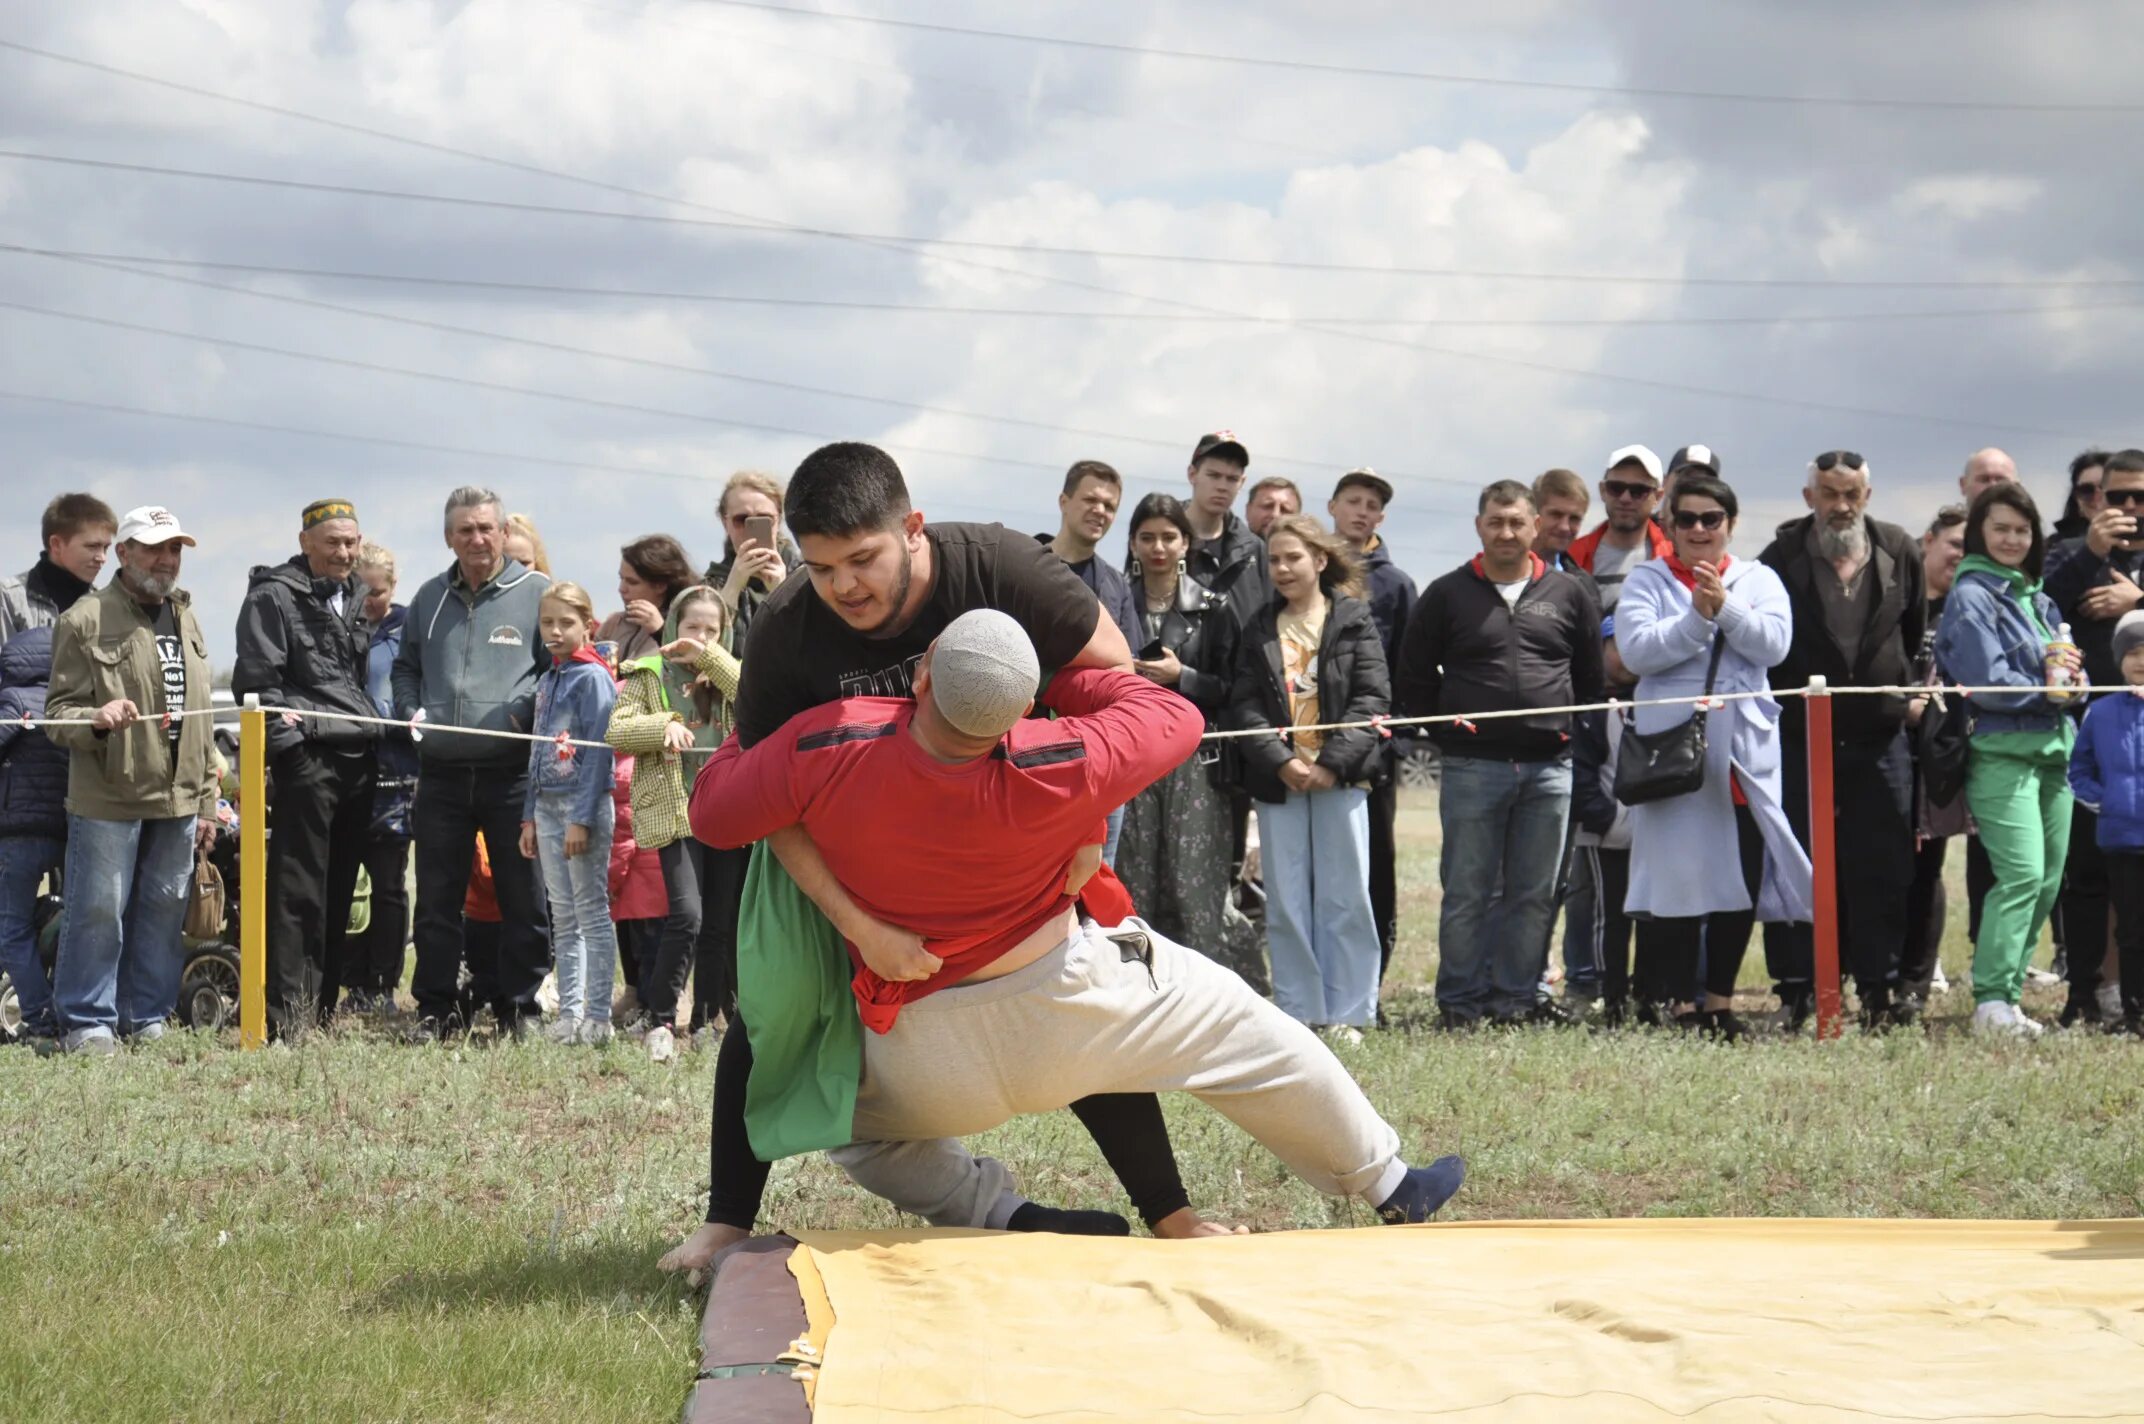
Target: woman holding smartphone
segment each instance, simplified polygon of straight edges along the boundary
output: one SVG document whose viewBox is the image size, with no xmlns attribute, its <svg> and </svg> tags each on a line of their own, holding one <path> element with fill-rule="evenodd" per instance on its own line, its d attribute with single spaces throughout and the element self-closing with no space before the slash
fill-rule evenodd
<svg viewBox="0 0 2144 1424">
<path fill-rule="evenodd" d="M 731 652 L 743 657 L 745 639 L 755 612 L 800 562 L 796 549 L 780 531 L 784 493 L 782 485 L 770 475 L 755 471 L 739 471 L 728 480 L 717 506 L 725 535 L 724 558 L 709 567 L 704 581 L 719 592 L 729 612 L 726 639 Z"/>
<path fill-rule="evenodd" d="M 1215 957 L 1264 993 L 1267 976 L 1244 918 L 1230 907 L 1231 818 L 1221 744 L 1216 741 L 1139 794 L 1126 807 L 1114 868 L 1144 918 L 1166 937 Z M 1137 626 L 1124 630 L 1135 651 L 1133 670 L 1199 706 L 1211 729 L 1228 707 L 1237 636 L 1226 602 L 1184 570 L 1194 538 L 1188 514 L 1178 499 L 1158 492 L 1142 499 L 1131 514 L 1128 569 L 1139 614 Z"/>
</svg>

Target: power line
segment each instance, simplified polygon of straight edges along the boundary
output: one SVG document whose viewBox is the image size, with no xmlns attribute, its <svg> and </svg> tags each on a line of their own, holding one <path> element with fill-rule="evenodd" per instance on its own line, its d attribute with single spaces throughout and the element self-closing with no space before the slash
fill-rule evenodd
<svg viewBox="0 0 2144 1424">
<path fill-rule="evenodd" d="M 546 216 L 604 220 L 736 232 L 774 237 L 801 236 L 882 246 L 919 256 L 910 249 L 939 247 L 1013 254 L 1247 269 L 1428 278 L 1582 284 L 1696 287 L 1839 289 L 2034 290 L 2144 286 L 2144 278 L 1875 279 L 1691 276 L 1664 274 L 1573 273 L 1327 262 L 1293 259 L 1134 251 L 860 232 L 803 225 L 642 213 L 331 183 L 7 149 L 0 149 L 1 159 L 201 181 Z M 1169 300 L 1102 288 L 1088 289 L 1156 301 Z M 1038 274 L 1015 272 L 1039 280 L 1057 280 Z"/>
<path fill-rule="evenodd" d="M 2090 101 L 2050 102 L 1745 92 L 1634 85 L 1614 85 L 1412 70 L 1173 48 L 1006 31 L 852 13 L 812 10 L 760 0 L 697 0 L 702 4 L 808 19 L 1192 63 L 1470 87 L 1775 106 L 1993 113 L 1997 114 L 2128 115 L 2144 113 L 2144 104 Z"/>
<path fill-rule="evenodd" d="M 0 243 L 0 251 L 45 256 L 103 270 L 380 322 L 675 373 L 1058 434 L 1102 439 L 1180 452 L 1183 443 L 1087 427 L 1060 424 L 815 386 L 386 312 L 131 267 L 120 261 Z M 1317 460 L 1260 453 L 1261 466 L 1277 464 L 1312 470 L 1337 471 L 1348 467 L 1345 461 Z M 1395 471 L 1393 478 L 1476 488 L 1476 481 Z M 105 320 L 43 308 L 25 308 L 44 315 L 89 321 Z M 221 340 L 153 327 L 154 333 L 207 341 Z M 398 374 L 419 375 L 423 373 L 394 368 Z M 282 355 L 280 348 L 255 348 Z M 776 433 L 811 434 L 777 429 Z M 956 452 L 919 451 L 938 455 Z"/>
<path fill-rule="evenodd" d="M 1786 313 L 1708 316 L 1489 318 L 1317 316 L 1018 308 L 776 296 L 666 289 L 628 288 L 411 273 L 392 273 L 128 253 L 116 253 L 0 243 L 0 251 L 136 267 L 178 267 L 326 281 L 613 299 L 974 318 L 1287 327 L 1307 323 L 1332 327 L 1501 329 L 1655 327 L 1729 327 L 1849 324 L 2110 312 L 2144 307 L 2144 298 L 2106 302 L 1833 313 Z"/>
</svg>

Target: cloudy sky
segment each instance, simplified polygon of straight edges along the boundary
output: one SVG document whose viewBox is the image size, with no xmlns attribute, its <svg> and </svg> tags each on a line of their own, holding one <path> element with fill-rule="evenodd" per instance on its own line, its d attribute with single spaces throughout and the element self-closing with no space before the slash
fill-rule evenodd
<svg viewBox="0 0 2144 1424">
<path fill-rule="evenodd" d="M 1106 458 L 1140 491 L 1177 490 L 1196 435 L 1232 426 L 1262 473 L 1289 474 L 1321 499 L 1340 470 L 1369 463 L 1399 486 L 1387 532 L 1399 561 L 1424 582 L 1472 552 L 1472 496 L 1483 482 L 1565 464 L 1593 477 L 1615 445 L 1712 443 L 1744 500 L 1743 551 L 1795 512 L 1808 457 L 1844 445 L 1872 459 L 1881 516 L 1923 523 L 1979 445 L 2009 448 L 2046 506 L 2082 445 L 2142 443 L 2124 339 L 2140 300 L 2134 213 L 2144 109 L 2119 83 L 2144 42 L 2144 20 L 2103 5 L 1556 1 L 1344 0 L 1314 8 L 1259 0 L 769 0 L 8 0 L 0 14 L 0 418 L 0 565 L 28 564 L 43 500 L 65 488 L 172 506 L 203 541 L 187 570 L 221 660 L 248 565 L 288 556 L 303 503 L 343 494 L 416 579 L 445 566 L 437 510 L 450 486 L 490 483 L 541 525 L 558 571 L 611 595 L 617 543 L 658 528 L 713 556 L 712 492 L 739 467 L 785 472 L 824 438 L 869 438 L 894 450 L 929 515 L 1049 527 L 1063 467 Z"/>
</svg>

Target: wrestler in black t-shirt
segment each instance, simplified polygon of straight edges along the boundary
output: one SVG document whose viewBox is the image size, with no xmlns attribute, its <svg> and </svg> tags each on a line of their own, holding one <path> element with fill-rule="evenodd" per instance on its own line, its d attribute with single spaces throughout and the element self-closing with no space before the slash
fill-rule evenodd
<svg viewBox="0 0 2144 1424">
<path fill-rule="evenodd" d="M 849 696 L 912 696 L 911 673 L 942 629 L 966 611 L 987 608 L 1009 613 L 1028 631 L 1046 672 L 1068 665 L 1089 645 L 1101 618 L 1096 597 L 1050 548 L 998 525 L 952 523 L 926 526 L 932 584 L 913 621 L 883 637 L 858 632 L 826 605 L 806 573 L 787 578 L 755 615 L 748 638 L 737 702 L 737 736 L 748 746 L 771 734 L 798 713 Z M 1149 1226 L 1189 1206 L 1156 1097 L 1149 1093 L 1090 1096 L 1072 1105 Z M 723 1039 L 717 1063 L 708 1221 L 749 1231 L 756 1220 L 769 1169 L 745 1148 L 723 1149 L 745 1142 L 745 1093 L 752 1058 L 744 1026 L 733 1018 Z"/>
</svg>

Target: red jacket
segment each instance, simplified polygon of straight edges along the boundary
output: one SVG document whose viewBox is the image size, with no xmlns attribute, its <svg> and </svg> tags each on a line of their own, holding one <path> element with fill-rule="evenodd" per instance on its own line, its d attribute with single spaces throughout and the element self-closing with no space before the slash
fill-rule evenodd
<svg viewBox="0 0 2144 1424">
<path fill-rule="evenodd" d="M 615 818 L 608 877 L 611 918 L 616 922 L 665 918 L 668 912 L 667 888 L 658 851 L 640 847 L 635 839 L 630 796 L 634 757 L 619 754 L 614 761 L 613 795 Z"/>
<path fill-rule="evenodd" d="M 888 985 L 849 951 L 858 971 L 852 984 L 866 1024 L 881 1033 L 890 1028 L 901 1003 L 957 983 L 997 959 L 1069 907 L 1063 888 L 1069 862 L 1080 846 L 1100 843 L 1105 816 L 1193 754 L 1204 726 L 1200 710 L 1172 690 L 1130 673 L 1083 668 L 1057 675 L 1044 698 L 1059 719 L 1020 721 L 991 754 L 958 765 L 935 761 L 909 733 L 916 704 L 905 699 L 859 698 L 811 709 L 747 750 L 730 737 L 698 776 L 689 803 L 694 835 L 718 848 L 747 845 L 791 824 L 806 827 L 833 874 L 867 914 L 919 934 L 944 966 L 926 981 Z M 1120 885 L 1104 871 L 1081 896 L 1096 919 L 1116 923 L 1130 909 Z"/>
<path fill-rule="evenodd" d="M 1589 573 L 1593 572 L 1596 552 L 1608 527 L 1605 520 L 1601 525 L 1572 542 L 1565 555 L 1571 562 Z M 1672 540 L 1656 520 L 1648 520 L 1646 527 L 1650 543 L 1649 558 L 1666 558 L 1673 550 Z"/>
</svg>

